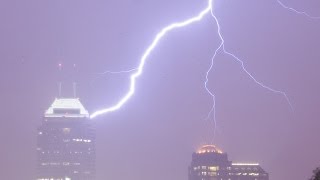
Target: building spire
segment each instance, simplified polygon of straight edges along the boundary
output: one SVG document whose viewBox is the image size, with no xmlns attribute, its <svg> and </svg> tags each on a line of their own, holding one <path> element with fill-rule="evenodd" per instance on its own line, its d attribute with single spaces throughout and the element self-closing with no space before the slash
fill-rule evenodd
<svg viewBox="0 0 320 180">
<path fill-rule="evenodd" d="M 77 89 L 76 84 L 77 86 L 76 82 L 73 82 L 73 95 L 75 99 L 77 96 L 76 92 L 77 94 L 76 89 L 77 91 L 76 87 Z"/>
<path fill-rule="evenodd" d="M 61 98 L 62 94 L 62 82 L 61 81 L 63 80 L 59 79 L 58 86 L 58 97 Z M 60 77 L 62 73 L 62 71 L 61 73 L 62 69 L 62 63 L 59 63 L 58 66 Z"/>
<path fill-rule="evenodd" d="M 62 84 L 60 81 L 58 84 L 58 92 L 59 90 L 58 94 L 59 92 L 58 97 L 61 98 Z"/>
<path fill-rule="evenodd" d="M 77 98 L 77 90 L 76 75 L 76 65 L 74 62 L 73 67 L 73 94 L 74 98 Z"/>
</svg>

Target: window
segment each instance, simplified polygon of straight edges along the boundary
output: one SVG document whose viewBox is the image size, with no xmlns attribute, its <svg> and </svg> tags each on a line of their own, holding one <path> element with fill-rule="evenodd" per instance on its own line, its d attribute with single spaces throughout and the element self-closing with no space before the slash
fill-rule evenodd
<svg viewBox="0 0 320 180">
<path fill-rule="evenodd" d="M 218 171 L 219 169 L 219 167 L 217 166 L 211 166 L 207 168 L 211 171 Z"/>
</svg>

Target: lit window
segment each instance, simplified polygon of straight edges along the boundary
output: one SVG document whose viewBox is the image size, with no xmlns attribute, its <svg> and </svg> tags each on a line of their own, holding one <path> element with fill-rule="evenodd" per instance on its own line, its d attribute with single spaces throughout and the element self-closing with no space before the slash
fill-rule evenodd
<svg viewBox="0 0 320 180">
<path fill-rule="evenodd" d="M 69 128 L 63 128 L 62 130 L 64 134 L 66 134 L 70 133 L 71 129 Z"/>
<path fill-rule="evenodd" d="M 207 168 L 211 171 L 218 171 L 219 169 L 219 167 L 217 166 L 211 166 Z"/>
<path fill-rule="evenodd" d="M 217 176 L 217 173 L 215 172 L 208 172 L 208 176 Z"/>
</svg>

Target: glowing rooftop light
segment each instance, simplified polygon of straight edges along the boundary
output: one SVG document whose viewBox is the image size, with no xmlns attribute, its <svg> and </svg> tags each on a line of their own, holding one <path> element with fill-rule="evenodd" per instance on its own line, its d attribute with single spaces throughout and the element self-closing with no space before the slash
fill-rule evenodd
<svg viewBox="0 0 320 180">
<path fill-rule="evenodd" d="M 223 152 L 214 145 L 206 145 L 202 146 L 196 153 L 198 154 L 211 153 L 217 153 L 222 154 Z"/>
</svg>

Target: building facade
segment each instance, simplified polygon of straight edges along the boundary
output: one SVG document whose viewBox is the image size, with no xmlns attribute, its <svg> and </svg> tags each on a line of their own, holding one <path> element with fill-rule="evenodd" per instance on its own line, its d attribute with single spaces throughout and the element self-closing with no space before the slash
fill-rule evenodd
<svg viewBox="0 0 320 180">
<path fill-rule="evenodd" d="M 38 171 L 37 176 L 37 180 L 95 180 L 95 132 L 92 121 L 90 120 L 88 111 L 84 108 L 79 99 L 61 99 L 56 99 L 45 113 L 41 124 L 38 129 L 37 146 L 37 167 Z"/>
<path fill-rule="evenodd" d="M 233 163 L 229 161 L 226 153 L 224 153 L 213 145 L 205 145 L 192 155 L 192 161 L 188 171 L 189 173 L 189 180 L 269 180 L 268 174 L 261 168 L 259 164 L 253 163 Z"/>
</svg>

